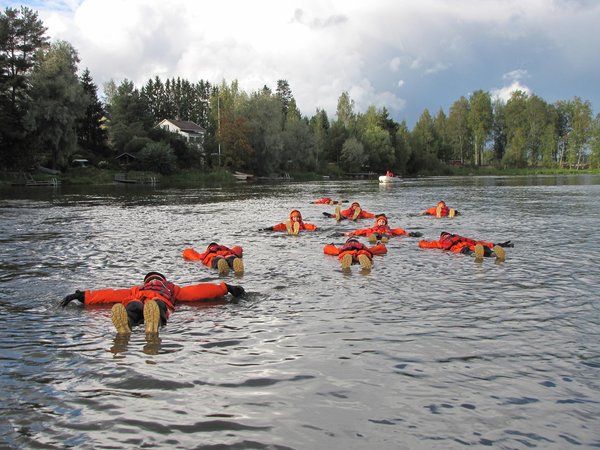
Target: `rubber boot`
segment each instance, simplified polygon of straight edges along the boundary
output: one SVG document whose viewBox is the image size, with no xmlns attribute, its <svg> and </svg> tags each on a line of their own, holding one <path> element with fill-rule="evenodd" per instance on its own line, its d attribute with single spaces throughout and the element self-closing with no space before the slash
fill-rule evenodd
<svg viewBox="0 0 600 450">
<path fill-rule="evenodd" d="M 160 321 L 160 310 L 158 304 L 153 300 L 149 300 L 145 302 L 143 312 L 144 317 L 145 329 L 146 334 L 157 334 L 158 332 Z"/>
<path fill-rule="evenodd" d="M 114 326 L 116 330 L 117 334 L 131 334 L 131 330 L 129 324 L 127 312 L 123 304 L 117 303 L 113 305 L 111 312 L 111 319 Z"/>
</svg>

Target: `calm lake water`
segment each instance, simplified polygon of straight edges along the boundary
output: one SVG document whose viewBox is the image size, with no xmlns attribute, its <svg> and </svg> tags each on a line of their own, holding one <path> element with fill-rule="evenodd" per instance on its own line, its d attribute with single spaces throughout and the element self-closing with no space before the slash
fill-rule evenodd
<svg viewBox="0 0 600 450">
<path fill-rule="evenodd" d="M 0 393 L 0 448 L 362 449 L 458 449 L 467 447 L 505 449 L 600 448 L 600 176 L 583 176 L 434 178 L 407 180 L 396 186 L 381 186 L 375 181 L 237 185 L 233 187 L 179 190 L 145 186 L 26 188 L 0 190 Z M 63 309 L 58 306 L 61 298 L 75 290 L 135 286 L 150 269 L 163 272 L 178 284 L 220 281 L 243 285 L 250 294 L 237 304 L 179 304 L 158 342 L 147 342 L 142 329 L 135 329 L 129 341 L 117 340 L 111 324 L 109 307 L 86 308 L 74 303 Z M 395 237 L 367 275 L 356 266 L 344 274 L 336 258 L 322 254 L 325 243 L 345 241 L 334 233 L 372 225 L 372 221 L 337 224 L 321 215 L 334 207 L 308 203 L 323 196 L 359 201 L 366 211 L 387 213 L 392 226 L 423 232 L 424 238 L 435 239 L 444 230 L 495 242 L 513 240 L 504 264 L 488 258 L 480 264 L 467 256 L 417 248 L 417 238 Z M 182 250 L 190 246 L 202 252 L 210 241 L 244 246 L 246 273 L 221 277 L 204 266 L 182 260 Z M 258 231 L 286 219 L 292 208 L 300 208 L 306 221 L 317 224 L 322 230 L 297 236 Z M 454 219 L 438 219 L 416 215 L 442 199 L 463 213 Z"/>
</svg>

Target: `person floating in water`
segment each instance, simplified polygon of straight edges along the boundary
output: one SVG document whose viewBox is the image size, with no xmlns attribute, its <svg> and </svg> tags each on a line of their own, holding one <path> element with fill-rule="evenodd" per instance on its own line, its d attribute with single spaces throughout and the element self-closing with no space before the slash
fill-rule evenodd
<svg viewBox="0 0 600 450">
<path fill-rule="evenodd" d="M 317 230 L 317 226 L 313 224 L 309 223 L 303 221 L 301 213 L 295 209 L 290 212 L 289 220 L 286 222 L 277 224 L 271 227 L 263 228 L 262 231 L 287 231 L 288 234 L 293 235 L 298 235 L 300 231 L 313 231 Z"/>
<path fill-rule="evenodd" d="M 338 221 L 347 219 L 354 220 L 369 218 L 375 218 L 375 214 L 363 210 L 358 202 L 353 202 L 349 208 L 342 211 L 340 206 L 337 206 L 334 214 L 324 212 L 323 214 L 327 217 L 334 218 Z"/>
<path fill-rule="evenodd" d="M 460 214 L 458 211 L 453 208 L 449 208 L 444 201 L 440 201 L 437 205 L 426 210 L 421 215 L 429 215 L 437 217 L 435 218 L 447 217 L 452 218 Z"/>
<path fill-rule="evenodd" d="M 370 243 L 374 244 L 376 241 L 387 242 L 391 236 L 398 236 L 405 235 L 411 237 L 421 237 L 423 233 L 417 232 L 409 232 L 401 228 L 391 228 L 388 224 L 388 220 L 385 214 L 377 214 L 374 226 L 370 228 L 360 229 L 350 232 L 343 233 L 347 236 L 367 236 Z"/>
<path fill-rule="evenodd" d="M 190 247 L 183 250 L 183 258 L 189 261 L 200 261 L 206 266 L 218 269 L 219 274 L 227 275 L 231 267 L 237 275 L 244 272 L 244 264 L 242 258 L 243 254 L 243 250 L 241 246 L 235 246 L 231 248 L 212 242 L 208 246 L 204 253 L 200 253 Z"/>
<path fill-rule="evenodd" d="M 423 240 L 419 242 L 419 248 L 432 248 L 453 251 L 451 252 L 460 253 L 468 255 L 474 255 L 477 260 L 481 260 L 485 257 L 495 257 L 500 261 L 505 261 L 505 247 L 514 247 L 514 244 L 510 241 L 495 244 L 491 242 L 477 240 L 443 231 L 440 235 L 440 239 L 431 241 Z"/>
<path fill-rule="evenodd" d="M 343 246 L 339 247 L 332 243 L 328 244 L 324 247 L 324 253 L 333 256 L 337 256 L 341 264 L 342 270 L 348 270 L 352 264 L 360 264 L 364 270 L 371 270 L 373 263 L 373 255 L 383 255 L 387 253 L 387 249 L 385 245 L 381 243 L 369 248 L 365 245 L 359 242 L 357 238 L 350 237 Z"/>
<path fill-rule="evenodd" d="M 198 284 L 181 287 L 167 280 L 165 276 L 158 272 L 150 272 L 144 277 L 143 284 L 129 288 L 117 289 L 110 288 L 95 290 L 77 291 L 73 294 L 68 295 L 61 301 L 60 306 L 65 307 L 73 300 L 77 300 L 85 305 L 113 303 L 111 318 L 118 334 L 130 334 L 134 326 L 144 323 L 146 334 L 158 334 L 159 328 L 165 326 L 169 317 L 173 310 L 176 302 L 189 302 L 213 299 L 223 297 L 230 293 L 234 298 L 245 294 L 245 288 L 224 283 L 217 284 L 207 283 Z"/>
<path fill-rule="evenodd" d="M 318 204 L 335 205 L 347 202 L 347 200 L 339 200 L 341 201 L 331 199 L 331 198 L 326 197 L 321 199 L 312 201 L 311 203 L 314 204 Z"/>
</svg>

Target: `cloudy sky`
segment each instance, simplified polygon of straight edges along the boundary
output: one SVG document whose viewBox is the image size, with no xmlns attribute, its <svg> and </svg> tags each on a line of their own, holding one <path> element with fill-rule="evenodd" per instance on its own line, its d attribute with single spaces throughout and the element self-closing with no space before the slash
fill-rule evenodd
<svg viewBox="0 0 600 450">
<path fill-rule="evenodd" d="M 179 76 L 193 82 L 203 79 L 212 83 L 238 81 L 241 88 L 250 93 L 266 85 L 275 90 L 277 79 L 287 79 L 300 110 L 311 117 L 318 107 L 326 110 L 333 120 L 339 95 L 346 90 L 354 101 L 356 111 L 363 111 L 369 106 L 386 107 L 396 121 L 406 120 L 410 129 L 426 107 L 433 116 L 442 108 L 446 114 L 454 101 L 480 88 L 504 99 L 514 88 L 536 94 L 548 102 L 578 97 L 591 102 L 595 113 L 600 109 L 600 0 L 221 0 L 217 1 L 163 0 L 0 0 L 1 8 L 25 5 L 38 12 L 52 39 L 67 40 L 78 50 L 81 61 L 79 69 L 89 68 L 101 92 L 104 81 L 129 79 L 139 87 L 157 75 L 163 79 Z"/>
</svg>

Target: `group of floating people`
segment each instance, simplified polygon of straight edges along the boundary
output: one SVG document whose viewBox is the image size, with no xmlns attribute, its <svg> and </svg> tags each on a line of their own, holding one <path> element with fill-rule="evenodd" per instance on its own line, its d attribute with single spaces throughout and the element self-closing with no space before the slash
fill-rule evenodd
<svg viewBox="0 0 600 450">
<path fill-rule="evenodd" d="M 60 304 L 63 308 L 75 300 L 85 305 L 112 304 L 111 319 L 118 335 L 129 335 L 136 325 L 144 324 L 146 336 L 158 336 L 159 328 L 165 326 L 177 302 L 195 302 L 223 298 L 230 294 L 234 300 L 246 294 L 243 287 L 226 283 L 203 283 L 184 286 L 179 286 L 169 281 L 162 273 L 152 271 L 145 275 L 142 285 L 119 289 L 107 288 L 95 290 L 78 291 L 65 297 Z M 348 201 L 324 198 L 310 202 L 313 204 L 336 205 L 335 213 L 322 213 L 329 218 L 335 218 L 337 222 L 344 220 L 355 221 L 367 219 L 376 219 L 372 227 L 362 228 L 337 234 L 349 237 L 342 246 L 331 243 L 324 245 L 324 254 L 338 257 L 342 270 L 346 271 L 353 265 L 359 265 L 365 272 L 372 269 L 374 256 L 388 254 L 386 245 L 390 238 L 397 236 L 422 237 L 422 233 L 391 227 L 385 214 L 375 214 L 364 210 L 358 202 L 352 202 L 349 208 L 343 209 L 341 205 Z M 475 239 L 443 231 L 437 240 L 420 240 L 418 244 L 421 249 L 439 249 L 472 256 L 479 262 L 485 257 L 494 257 L 501 262 L 505 260 L 505 247 L 514 247 L 511 241 L 496 243 Z M 190 261 L 198 261 L 210 268 L 216 269 L 220 275 L 227 275 L 231 271 L 238 275 L 244 273 L 243 250 L 241 246 L 228 247 L 212 241 L 202 254 L 190 247 L 183 250 L 183 259 Z M 302 232 L 319 230 L 317 226 L 304 221 L 299 210 L 295 209 L 290 212 L 288 220 L 259 230 L 266 231 L 285 232 L 290 235 L 298 235 Z M 436 206 L 423 211 L 420 215 L 429 215 L 438 218 L 458 216 L 459 212 L 440 201 Z M 360 242 L 359 237 L 366 237 L 370 246 Z"/>
</svg>

